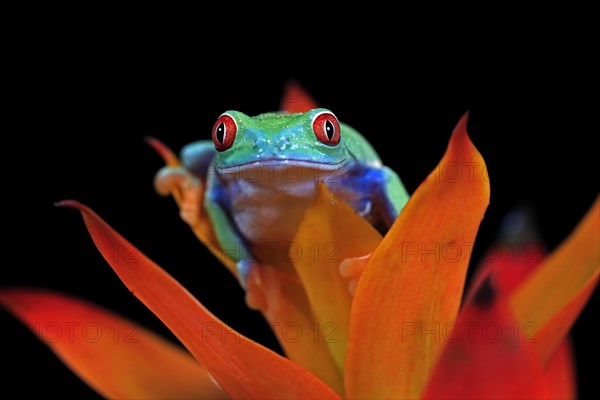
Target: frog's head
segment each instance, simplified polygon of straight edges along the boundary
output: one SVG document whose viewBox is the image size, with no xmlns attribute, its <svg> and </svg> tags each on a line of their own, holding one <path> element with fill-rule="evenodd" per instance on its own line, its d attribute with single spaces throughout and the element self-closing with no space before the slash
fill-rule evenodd
<svg viewBox="0 0 600 400">
<path fill-rule="evenodd" d="M 220 116 L 213 127 L 212 138 L 217 151 L 216 164 L 219 171 L 224 173 L 237 171 L 241 168 L 251 167 L 259 165 L 283 166 L 292 164 L 300 167 L 332 170 L 341 168 L 350 157 L 344 143 L 344 134 L 335 115 L 327 109 L 317 108 L 304 113 L 289 114 L 277 112 L 261 114 L 252 118 L 238 111 L 227 111 Z"/>
</svg>

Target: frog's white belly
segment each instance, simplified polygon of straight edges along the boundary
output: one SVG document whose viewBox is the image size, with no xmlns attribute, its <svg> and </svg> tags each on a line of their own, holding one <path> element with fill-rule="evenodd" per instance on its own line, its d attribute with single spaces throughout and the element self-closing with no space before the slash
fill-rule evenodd
<svg viewBox="0 0 600 400">
<path fill-rule="evenodd" d="M 320 180 L 329 181 L 334 174 L 308 168 L 280 169 L 265 169 L 259 173 L 251 174 L 247 171 L 236 175 L 232 180 L 230 176 L 228 181 L 231 197 L 231 213 L 236 225 L 244 237 L 253 244 L 276 246 L 284 246 L 290 243 L 297 231 L 298 226 L 314 197 L 317 186 Z"/>
</svg>

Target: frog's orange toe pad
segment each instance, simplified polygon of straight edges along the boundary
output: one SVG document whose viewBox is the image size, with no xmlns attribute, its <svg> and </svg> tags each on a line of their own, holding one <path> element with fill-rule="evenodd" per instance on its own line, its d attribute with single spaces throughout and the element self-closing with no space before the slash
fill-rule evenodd
<svg viewBox="0 0 600 400">
<path fill-rule="evenodd" d="M 342 277 L 347 278 L 351 278 L 349 282 L 348 287 L 349 292 L 353 295 L 357 284 L 360 277 L 364 269 L 370 258 L 372 253 L 367 254 L 367 255 L 359 257 L 346 258 L 342 260 L 339 266 L 339 272 Z"/>
</svg>

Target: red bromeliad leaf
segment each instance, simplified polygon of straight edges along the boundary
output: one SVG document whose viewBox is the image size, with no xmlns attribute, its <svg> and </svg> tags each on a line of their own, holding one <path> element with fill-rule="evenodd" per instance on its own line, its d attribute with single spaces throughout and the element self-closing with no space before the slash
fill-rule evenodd
<svg viewBox="0 0 600 400">
<path fill-rule="evenodd" d="M 178 167 L 182 165 L 179 159 L 171 149 L 159 140 L 155 138 L 151 137 L 147 137 L 145 140 L 161 157 L 164 161 L 167 166 L 172 167 Z"/>
<path fill-rule="evenodd" d="M 544 247 L 536 237 L 530 234 L 536 230 L 529 223 L 529 216 L 520 209 L 511 213 L 505 218 L 501 243 L 487 252 L 478 271 L 466 302 L 452 331 L 441 330 L 441 340 L 446 341 L 447 345 L 435 367 L 424 394 L 426 398 L 575 398 L 575 383 L 574 362 L 569 339 L 565 338 L 557 351 L 545 369 L 533 350 L 538 340 L 535 336 L 537 329 L 536 324 L 530 323 L 522 327 L 512 314 L 508 304 L 509 296 L 540 264 L 544 257 Z"/>
<path fill-rule="evenodd" d="M 290 81 L 285 85 L 282 101 L 279 110 L 290 113 L 303 113 L 318 107 L 316 103 L 309 94 L 300 84 L 295 81 Z"/>
<path fill-rule="evenodd" d="M 421 393 L 432 365 L 444 345 L 427 332 L 455 321 L 460 303 L 470 253 L 479 225 L 489 201 L 489 185 L 483 159 L 469 139 L 466 130 L 467 118 L 465 114 L 455 129 L 445 155 L 436 169 L 421 185 L 410 199 L 398 218 L 369 261 L 358 283 L 351 311 L 349 347 L 346 362 L 346 394 L 352 398 L 416 398 Z"/>
<path fill-rule="evenodd" d="M 547 365 L 544 370 L 544 375 L 542 379 L 540 394 L 539 398 L 558 399 L 573 399 L 577 397 L 577 393 L 576 382 L 577 384 L 575 361 L 571 342 L 570 338 L 565 338 L 551 357 Z"/>
<path fill-rule="evenodd" d="M 541 243 L 523 240 L 511 246 L 501 245 L 488 252 L 474 279 L 475 283 L 455 324 L 445 329 L 440 329 L 440 339 L 447 344 L 431 375 L 424 393 L 424 398 L 460 398 L 469 399 L 500 398 L 574 398 L 575 392 L 574 364 L 569 341 L 565 339 L 545 370 L 534 351 L 536 326 L 531 324 L 521 327 L 508 306 L 508 295 L 525 280 L 527 276 L 539 266 L 544 254 Z"/>
<path fill-rule="evenodd" d="M 533 352 L 529 336 L 523 336 L 511 313 L 506 301 L 493 301 L 484 294 L 479 302 L 475 301 L 463 308 L 456 322 L 440 328 L 437 339 L 442 343 L 447 344 L 431 375 L 422 397 L 426 399 L 434 398 L 463 399 L 535 398 L 543 392 L 543 367 Z"/>
<path fill-rule="evenodd" d="M 514 290 L 531 272 L 537 268 L 545 255 L 542 244 L 530 242 L 515 247 L 509 246 L 497 246 L 487 252 L 483 259 L 482 264 L 478 267 L 476 275 L 466 297 L 465 303 L 468 303 L 487 278 L 491 276 L 493 280 L 495 289 L 502 294 L 508 294 Z"/>
<path fill-rule="evenodd" d="M 546 258 L 542 265 L 525 280 L 510 296 L 510 305 L 516 317 L 522 324 L 533 323 L 539 328 L 539 333 L 536 337 L 539 342 L 533 347 L 543 363 L 547 363 L 558 346 L 569 330 L 591 295 L 597 284 L 600 271 L 600 197 L 571 235 L 563 243 L 559 248 Z"/>
<path fill-rule="evenodd" d="M 135 248 L 90 209 L 74 201 L 67 201 L 59 204 L 79 209 L 95 244 L 110 265 L 132 293 L 162 320 L 202 365 L 206 367 L 225 392 L 235 398 L 339 398 L 336 393 L 307 371 L 297 365 L 234 331 L 204 308 L 194 297 L 166 272 Z M 135 259 L 114 258 L 114 246 L 122 246 L 135 252 Z"/>
<path fill-rule="evenodd" d="M 468 303 L 462 309 L 456 322 L 438 331 L 439 340 L 447 344 L 433 370 L 422 398 L 473 399 L 520 398 L 553 399 L 574 398 L 576 393 L 574 361 L 569 340 L 565 338 L 545 368 L 535 352 L 537 326 L 531 322 L 522 326 L 514 317 L 508 303 L 508 296 L 493 288 L 492 283 L 492 276 L 488 275 Z"/>
<path fill-rule="evenodd" d="M 92 388 L 102 395 L 111 398 L 171 398 L 175 399 L 190 398 L 227 398 L 226 394 L 215 384 L 210 375 L 189 353 L 122 317 L 80 299 L 42 289 L 2 289 L 0 293 L 0 304 L 25 324 L 73 371 Z"/>
</svg>

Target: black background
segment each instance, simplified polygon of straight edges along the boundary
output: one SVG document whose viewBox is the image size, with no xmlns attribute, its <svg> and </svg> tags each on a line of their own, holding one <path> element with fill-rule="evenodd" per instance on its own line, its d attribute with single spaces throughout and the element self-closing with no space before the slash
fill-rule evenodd
<svg viewBox="0 0 600 400">
<path fill-rule="evenodd" d="M 5 167 L 5 181 L 9 205 L 2 208 L 9 238 L 4 251 L 11 253 L 0 270 L 0 286 L 20 285 L 46 287 L 81 296 L 117 311 L 171 338 L 169 331 L 127 291 L 95 249 L 77 212 L 53 207 L 55 201 L 72 197 L 89 205 L 134 244 L 172 274 L 208 308 L 234 328 L 274 349 L 279 349 L 260 315 L 245 308 L 242 289 L 203 247 L 179 218 L 173 201 L 153 193 L 152 178 L 163 162 L 142 140 L 146 134 L 159 138 L 176 150 L 190 141 L 209 138 L 213 122 L 223 110 L 236 109 L 251 115 L 277 109 L 285 81 L 292 78 L 302 83 L 319 103 L 364 134 L 388 165 L 398 172 L 411 194 L 441 158 L 453 127 L 464 112 L 470 109 L 469 134 L 486 160 L 491 181 L 491 201 L 476 242 L 472 266 L 493 241 L 504 213 L 524 202 L 534 208 L 542 235 L 550 249 L 559 245 L 592 204 L 598 192 L 597 149 L 591 138 L 598 133 L 597 111 L 587 99 L 598 95 L 590 85 L 593 68 L 586 53 L 552 41 L 527 43 L 517 49 L 509 45 L 474 46 L 471 42 L 458 42 L 444 49 L 399 47 L 397 60 L 377 50 L 344 53 L 333 46 L 315 47 L 308 45 L 291 48 L 286 58 L 250 47 L 248 56 L 238 51 L 243 45 L 224 44 L 214 49 L 178 46 L 176 41 L 151 41 L 141 44 L 138 37 L 106 41 L 100 36 L 78 40 L 75 33 L 50 39 L 41 37 L 22 68 L 13 103 L 27 112 L 9 135 L 14 142 L 4 150 L 17 153 L 19 161 Z M 3 378 L 3 389 L 25 395 L 58 394 L 80 398 L 95 395 L 25 328 L 6 313 L 0 311 L 3 363 L 10 368 Z M 581 394 L 589 397 L 599 394 L 593 371 L 598 352 L 593 326 L 598 309 L 597 292 L 573 329 Z M 299 60 L 309 61 L 301 68 Z"/>
</svg>

